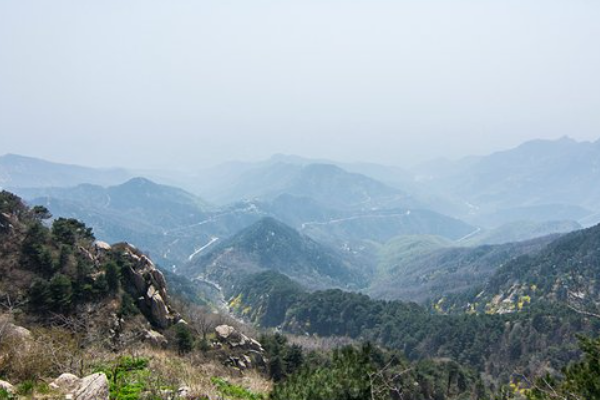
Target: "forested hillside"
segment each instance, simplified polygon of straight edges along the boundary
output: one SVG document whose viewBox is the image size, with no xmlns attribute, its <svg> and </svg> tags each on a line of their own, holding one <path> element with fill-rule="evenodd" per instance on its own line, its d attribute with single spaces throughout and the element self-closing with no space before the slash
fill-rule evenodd
<svg viewBox="0 0 600 400">
<path fill-rule="evenodd" d="M 600 276 L 600 225 L 590 228 L 573 232 L 557 239 L 536 254 L 523 255 L 505 264 L 483 285 L 473 292 L 450 297 L 440 301 L 440 308 L 450 312 L 469 310 L 475 312 L 498 313 L 511 313 L 541 301 L 552 301 L 568 304 L 579 309 L 595 310 L 600 302 L 599 280 Z"/>
<path fill-rule="evenodd" d="M 260 337 L 262 344 L 237 329 L 248 329 L 226 317 L 197 307 L 191 283 L 168 273 L 167 278 L 176 280 L 176 285 L 170 285 L 148 257 L 129 244 L 110 245 L 96 240 L 92 231 L 79 221 L 59 217 L 48 223 L 49 213 L 44 207 L 27 208 L 19 198 L 8 192 L 0 192 L 0 302 L 4 312 L 0 314 L 0 376 L 13 382 L 0 381 L 0 397 L 8 399 L 55 399 L 85 394 L 91 399 L 203 399 L 214 398 L 236 400 L 295 399 L 362 400 L 370 392 L 375 399 L 389 399 L 393 390 L 402 392 L 405 400 L 435 399 L 454 400 L 465 398 L 484 399 L 490 391 L 477 373 L 450 360 L 408 360 L 400 353 L 368 344 L 310 351 L 310 338 L 306 348 L 289 343 L 285 336 L 265 334 Z M 297 292 L 299 299 L 305 294 L 299 286 L 276 272 L 265 272 L 273 277 L 270 288 L 262 288 L 264 294 L 284 290 L 283 297 Z M 173 300 L 170 291 L 178 287 L 187 303 Z M 273 324 L 281 318 L 274 316 Z"/>
<path fill-rule="evenodd" d="M 385 346 L 403 351 L 410 359 L 420 359 L 424 357 L 445 357 L 485 372 L 499 382 L 507 382 L 514 371 L 524 371 L 534 373 L 544 366 L 552 366 L 558 369 L 568 360 L 575 356 L 577 335 L 584 333 L 595 335 L 600 331 L 600 321 L 588 318 L 559 303 L 541 303 L 520 313 L 501 315 L 444 315 L 432 314 L 425 308 L 411 303 L 376 301 L 364 295 L 336 290 L 322 291 L 308 294 L 287 278 L 272 272 L 252 276 L 233 292 L 230 305 L 235 312 L 263 326 L 278 326 L 289 332 L 322 336 L 347 336 L 361 340 L 372 340 Z"/>
</svg>

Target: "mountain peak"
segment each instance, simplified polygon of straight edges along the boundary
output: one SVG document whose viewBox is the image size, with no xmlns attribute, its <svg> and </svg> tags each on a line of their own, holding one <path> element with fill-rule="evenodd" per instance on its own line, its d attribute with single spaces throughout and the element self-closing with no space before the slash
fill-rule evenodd
<svg viewBox="0 0 600 400">
<path fill-rule="evenodd" d="M 160 186 L 160 185 L 146 178 L 142 177 L 135 177 L 118 186 L 125 186 L 141 188 L 146 187 L 156 187 Z"/>
</svg>

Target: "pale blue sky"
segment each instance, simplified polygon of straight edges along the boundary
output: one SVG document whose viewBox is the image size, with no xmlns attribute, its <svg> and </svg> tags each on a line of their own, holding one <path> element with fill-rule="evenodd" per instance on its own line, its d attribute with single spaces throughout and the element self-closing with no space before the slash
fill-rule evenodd
<svg viewBox="0 0 600 400">
<path fill-rule="evenodd" d="M 585 141 L 600 138 L 600 2 L 596 0 L 394 0 L 321 0 L 277 1 L 177 0 L 165 1 L 1 0 L 0 9 L 0 153 L 10 152 L 90 165 L 175 168 L 201 166 L 231 159 L 260 159 L 278 152 L 344 160 L 361 160 L 403 165 L 443 155 L 454 157 L 506 148 L 532 138 L 554 138 L 566 135 Z"/>
</svg>

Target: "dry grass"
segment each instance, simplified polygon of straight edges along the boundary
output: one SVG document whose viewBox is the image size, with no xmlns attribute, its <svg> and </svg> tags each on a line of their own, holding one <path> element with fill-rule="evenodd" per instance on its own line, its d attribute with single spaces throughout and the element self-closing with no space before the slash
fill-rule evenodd
<svg viewBox="0 0 600 400">
<path fill-rule="evenodd" d="M 127 350 L 115 353 L 105 346 L 98 344 L 82 349 L 78 345 L 79 341 L 66 330 L 58 328 L 40 328 L 33 331 L 34 340 L 26 341 L 4 338 L 0 345 L 0 374 L 15 385 L 28 381 L 49 383 L 63 373 L 72 373 L 79 376 L 83 376 L 93 373 L 99 368 L 113 365 L 123 356 L 148 359 L 150 375 L 148 379 L 149 389 L 156 393 L 160 393 L 160 388 L 168 387 L 177 388 L 184 386 L 190 387 L 193 398 L 221 399 L 222 397 L 211 378 L 220 377 L 235 385 L 242 387 L 256 393 L 268 393 L 272 387 L 271 382 L 257 371 L 251 370 L 242 372 L 222 365 L 216 355 L 206 355 L 198 351 L 182 358 L 172 351 L 154 348 L 138 343 L 127 346 Z"/>
<path fill-rule="evenodd" d="M 175 387 L 189 386 L 194 398 L 203 396 L 213 399 L 220 398 L 218 390 L 210 379 L 214 377 L 222 377 L 231 383 L 245 388 L 255 393 L 268 393 L 272 388 L 272 382 L 255 370 L 241 372 L 224 366 L 218 360 L 208 358 L 199 353 L 195 353 L 181 358 L 168 350 L 159 350 L 147 347 L 142 347 L 133 352 L 128 352 L 127 355 L 146 358 L 150 360 L 149 368 L 152 372 L 152 376 L 161 379 L 161 383 Z"/>
</svg>

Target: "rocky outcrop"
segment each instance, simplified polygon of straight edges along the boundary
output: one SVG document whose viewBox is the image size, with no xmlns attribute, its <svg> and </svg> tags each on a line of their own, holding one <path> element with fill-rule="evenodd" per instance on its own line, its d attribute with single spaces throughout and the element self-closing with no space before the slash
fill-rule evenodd
<svg viewBox="0 0 600 400">
<path fill-rule="evenodd" d="M 105 252 L 103 253 L 109 252 L 112 248 L 107 242 L 96 240 L 94 243 L 94 247 L 96 251 L 96 252 L 100 253 Z"/>
<path fill-rule="evenodd" d="M 245 350 L 249 350 L 256 351 L 261 353 L 265 351 L 264 350 L 261 344 L 257 341 L 253 339 L 248 337 L 235 329 L 234 327 L 227 325 L 220 325 L 215 328 L 216 335 L 218 340 L 222 343 L 227 345 L 232 348 L 239 348 Z"/>
<path fill-rule="evenodd" d="M 4 213 L 0 213 L 0 233 L 4 233 L 9 232 L 13 225 L 11 224 L 13 223 L 10 214 Z"/>
<path fill-rule="evenodd" d="M 167 328 L 181 320 L 180 316 L 172 309 L 168 303 L 167 285 L 163 274 L 158 270 L 150 259 L 132 246 L 128 244 L 118 244 L 113 246 L 113 250 L 120 251 L 129 262 L 129 264 L 125 271 L 135 287 L 138 294 L 138 305 L 141 310 L 154 325 L 162 329 Z"/>
<path fill-rule="evenodd" d="M 265 352 L 261 344 L 257 341 L 249 337 L 238 331 L 234 327 L 227 325 L 220 325 L 215 328 L 215 331 L 219 347 L 227 346 L 234 352 L 224 361 L 225 365 L 236 368 L 242 371 L 256 367 L 265 367 L 266 363 L 264 354 Z"/>
</svg>

